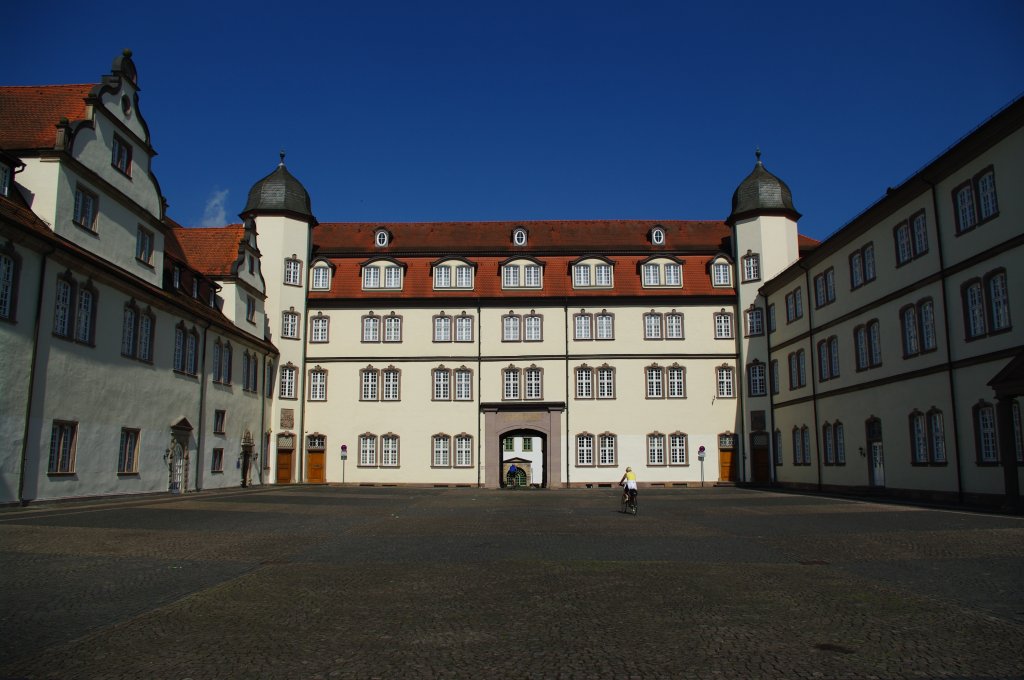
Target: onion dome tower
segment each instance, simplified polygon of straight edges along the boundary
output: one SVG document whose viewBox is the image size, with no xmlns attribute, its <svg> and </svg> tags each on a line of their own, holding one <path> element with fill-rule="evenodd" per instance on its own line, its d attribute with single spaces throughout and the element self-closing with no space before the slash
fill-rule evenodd
<svg viewBox="0 0 1024 680">
<path fill-rule="evenodd" d="M 302 183 L 289 172 L 284 163 L 285 152 L 281 151 L 279 164 L 274 171 L 254 184 L 249 192 L 247 202 L 242 214 L 247 215 L 256 212 L 263 214 L 280 214 L 304 219 L 310 222 L 315 222 L 311 209 L 310 196 Z"/>
<path fill-rule="evenodd" d="M 787 184 L 766 169 L 761 159 L 761 153 L 758 149 L 755 154 L 757 160 L 754 169 L 740 184 L 735 191 L 732 198 L 732 210 L 727 222 L 731 225 L 748 218 L 763 215 L 776 215 L 789 217 L 795 221 L 801 217 L 794 206 L 791 192 Z"/>
</svg>

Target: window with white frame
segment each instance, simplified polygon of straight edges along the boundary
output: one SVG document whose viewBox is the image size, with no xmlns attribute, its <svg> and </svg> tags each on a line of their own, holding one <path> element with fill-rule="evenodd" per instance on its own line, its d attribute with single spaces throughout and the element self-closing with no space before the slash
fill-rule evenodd
<svg viewBox="0 0 1024 680">
<path fill-rule="evenodd" d="M 384 247 L 390 244 L 390 233 L 385 229 L 377 229 L 374 234 L 374 242 L 376 247 Z"/>
<path fill-rule="evenodd" d="M 920 341 L 918 311 L 916 305 L 909 305 L 900 310 L 901 331 L 903 343 L 903 354 L 905 358 L 915 356 L 920 353 Z"/>
<path fill-rule="evenodd" d="M 594 436 L 588 433 L 581 433 L 576 436 L 576 466 L 594 466 Z"/>
<path fill-rule="evenodd" d="M 386 343 L 397 343 L 402 342 L 402 317 L 397 315 L 393 312 L 388 316 L 384 318 L 384 332 L 383 341 Z"/>
<path fill-rule="evenodd" d="M 928 252 L 928 230 L 925 212 L 923 210 L 914 214 L 910 219 L 910 223 L 912 234 L 912 241 L 914 257 L 920 257 Z"/>
<path fill-rule="evenodd" d="M 592 399 L 594 395 L 593 384 L 593 370 L 590 366 L 583 365 L 575 369 L 575 387 L 576 399 Z"/>
<path fill-rule="evenodd" d="M 377 437 L 369 432 L 359 436 L 359 456 L 358 465 L 361 467 L 375 467 L 378 465 L 377 458 Z"/>
<path fill-rule="evenodd" d="M 295 366 L 289 364 L 281 367 L 280 372 L 280 397 L 284 399 L 296 399 L 296 374 L 297 370 Z"/>
<path fill-rule="evenodd" d="M 651 310 L 650 312 L 644 314 L 643 318 L 644 324 L 644 336 L 645 340 L 658 340 L 662 339 L 662 324 L 663 322 L 662 315 Z"/>
<path fill-rule="evenodd" d="M 992 169 L 987 169 L 978 175 L 975 180 L 977 188 L 980 220 L 983 222 L 996 216 L 999 211 L 995 185 L 994 172 Z"/>
<path fill-rule="evenodd" d="M 433 271 L 433 281 L 435 289 L 447 289 L 452 287 L 451 280 L 451 268 L 448 266 L 436 266 Z"/>
<path fill-rule="evenodd" d="M 474 318 L 464 312 L 455 319 L 456 330 L 455 337 L 455 342 L 472 342 L 474 337 L 473 329 L 474 327 Z"/>
<path fill-rule="evenodd" d="M 1010 330 L 1011 326 L 1010 319 L 1010 308 L 1008 298 L 1007 276 L 1005 270 L 1000 269 L 988 273 L 985 278 L 986 286 L 986 306 L 989 314 L 990 333 L 996 333 Z"/>
<path fill-rule="evenodd" d="M 541 267 L 537 265 L 531 265 L 529 264 L 524 266 L 524 285 L 528 288 L 541 288 Z"/>
<path fill-rule="evenodd" d="M 380 318 L 371 313 L 366 316 L 363 316 L 361 320 L 361 341 L 365 343 L 375 343 L 380 341 Z"/>
<path fill-rule="evenodd" d="M 473 463 L 473 439 L 471 435 L 465 434 L 459 434 L 454 437 L 455 453 L 455 467 L 471 467 Z"/>
<path fill-rule="evenodd" d="M 714 314 L 715 339 L 729 339 L 733 338 L 733 315 L 723 310 Z"/>
<path fill-rule="evenodd" d="M 685 368 L 677 364 L 667 367 L 667 394 L 668 398 L 686 398 L 686 373 Z"/>
<path fill-rule="evenodd" d="M 297 339 L 299 336 L 298 332 L 299 324 L 299 313 L 292 308 L 282 313 L 282 329 L 281 334 L 282 338 Z"/>
<path fill-rule="evenodd" d="M 796 320 L 803 318 L 802 288 L 797 288 L 786 295 L 785 297 L 787 312 L 787 323 L 791 323 Z"/>
<path fill-rule="evenodd" d="M 452 318 L 446 315 L 442 312 L 440 315 L 433 317 L 433 342 L 450 342 L 452 337 Z"/>
<path fill-rule="evenodd" d="M 54 420 L 52 424 L 48 468 L 48 474 L 71 474 L 75 472 L 75 463 L 78 422 Z"/>
<path fill-rule="evenodd" d="M 664 329 L 666 339 L 675 339 L 680 340 L 684 338 L 683 315 L 674 310 L 664 315 Z"/>
<path fill-rule="evenodd" d="M 977 463 L 981 465 L 992 465 L 998 463 L 999 455 L 996 424 L 995 410 L 992 405 L 981 400 L 973 409 Z"/>
<path fill-rule="evenodd" d="M 543 379 L 542 381 L 543 372 L 541 368 L 532 366 L 525 369 L 523 373 L 525 385 L 525 399 L 530 400 L 539 400 L 543 398 Z"/>
<path fill-rule="evenodd" d="M 520 287 L 520 268 L 516 265 L 505 265 L 502 269 L 502 278 L 503 288 L 516 288 Z"/>
<path fill-rule="evenodd" d="M 968 231 L 978 225 L 998 216 L 999 211 L 994 173 L 994 169 L 990 166 L 979 173 L 972 179 L 953 190 L 953 197 L 955 212 L 956 230 L 958 234 Z"/>
<path fill-rule="evenodd" d="M 402 268 L 394 265 L 389 265 L 384 267 L 384 288 L 389 289 L 400 289 L 402 286 Z"/>
<path fill-rule="evenodd" d="M 744 282 L 757 281 L 761 278 L 760 258 L 758 254 L 749 251 L 742 259 L 743 277 Z"/>
<path fill-rule="evenodd" d="M 521 317 L 515 314 L 511 312 L 502 317 L 502 326 L 503 330 L 502 339 L 505 342 L 518 342 L 521 338 Z"/>
<path fill-rule="evenodd" d="M 329 266 L 325 264 L 316 264 L 312 270 L 312 290 L 329 290 L 331 281 L 331 270 Z"/>
<path fill-rule="evenodd" d="M 766 396 L 767 392 L 766 364 L 762 363 L 756 362 L 749 365 L 747 369 L 748 375 L 748 393 L 753 397 L 762 396 Z"/>
<path fill-rule="evenodd" d="M 381 395 L 382 401 L 400 401 L 400 380 L 401 374 L 400 370 L 393 366 L 389 366 L 381 371 L 382 386 Z"/>
<path fill-rule="evenodd" d="M 325 343 L 329 341 L 329 328 L 330 316 L 324 316 L 322 312 L 318 312 L 317 316 L 311 318 L 311 324 L 310 341 L 313 343 Z"/>
<path fill-rule="evenodd" d="M 962 233 L 971 229 L 977 224 L 977 213 L 974 198 L 974 188 L 969 181 L 954 191 L 955 215 L 957 230 L 958 233 Z"/>
<path fill-rule="evenodd" d="M 449 401 L 451 398 L 451 371 L 442 365 L 432 370 L 432 400 L 437 401 Z"/>
<path fill-rule="evenodd" d="M 360 370 L 360 401 L 378 401 L 379 397 L 379 371 L 371 366 Z"/>
<path fill-rule="evenodd" d="M 669 465 L 687 465 L 687 435 L 684 433 L 677 432 L 669 435 Z"/>
<path fill-rule="evenodd" d="M 130 178 L 131 175 L 132 147 L 119 136 L 115 134 L 113 137 L 111 165 L 120 172 Z"/>
<path fill-rule="evenodd" d="M 400 441 L 397 435 L 390 433 L 380 436 L 380 463 L 381 467 L 387 467 L 392 468 L 399 467 L 400 458 L 399 451 L 399 447 Z"/>
<path fill-rule="evenodd" d="M 712 264 L 712 283 L 714 287 L 729 287 L 732 285 L 731 276 L 731 265 L 727 262 L 723 261 L 719 261 Z"/>
<path fill-rule="evenodd" d="M 520 386 L 520 381 L 521 371 L 512 366 L 502 370 L 503 396 L 503 400 L 519 400 L 521 395 Z"/>
<path fill-rule="evenodd" d="M 122 428 L 120 437 L 117 472 L 119 474 L 134 474 L 138 473 L 138 453 L 140 433 L 140 429 L 130 428 Z"/>
<path fill-rule="evenodd" d="M 597 395 L 599 399 L 615 399 L 615 373 L 614 368 L 605 365 L 597 369 Z"/>
<path fill-rule="evenodd" d="M 136 250 L 136 259 L 141 262 L 148 265 L 152 263 L 152 259 L 154 248 L 154 237 L 153 232 L 140 225 L 137 227 Z"/>
<path fill-rule="evenodd" d="M 658 286 L 661 282 L 660 271 L 660 267 L 656 264 L 649 263 L 642 266 L 642 275 L 643 285 L 646 287 Z"/>
<path fill-rule="evenodd" d="M 526 229 L 522 228 L 518 228 L 513 231 L 512 238 L 513 244 L 519 246 L 523 246 L 527 244 L 527 233 Z"/>
<path fill-rule="evenodd" d="M 665 241 L 665 231 L 660 227 L 656 227 L 651 230 L 650 235 L 651 240 L 652 244 L 657 245 L 664 245 Z"/>
<path fill-rule="evenodd" d="M 734 370 L 730 367 L 723 366 L 716 368 L 717 397 L 722 398 L 732 398 L 735 396 L 734 385 Z"/>
<path fill-rule="evenodd" d="M 896 251 L 896 260 L 897 266 L 907 263 L 913 258 L 913 249 L 910 224 L 905 221 L 893 228 Z"/>
<path fill-rule="evenodd" d="M 614 339 L 614 316 L 605 310 L 595 315 L 596 337 L 599 340 L 610 340 Z"/>
<path fill-rule="evenodd" d="M 664 398 L 664 369 L 656 365 L 645 367 L 645 373 L 646 399 L 659 399 Z"/>
<path fill-rule="evenodd" d="M 542 325 L 543 317 L 532 312 L 523 317 L 523 321 L 525 330 L 524 340 L 528 342 L 538 342 L 542 340 Z"/>
<path fill-rule="evenodd" d="M 747 337 L 764 335 L 764 313 L 762 309 L 757 307 L 752 307 L 745 311 L 745 321 L 746 333 Z"/>
<path fill-rule="evenodd" d="M 806 385 L 806 359 L 804 350 L 801 349 L 788 355 L 790 375 L 790 390 L 801 388 Z"/>
<path fill-rule="evenodd" d="M 613 286 L 613 270 L 612 265 L 599 263 L 594 266 L 594 286 L 606 288 Z"/>
<path fill-rule="evenodd" d="M 432 467 L 451 467 L 450 449 L 451 443 L 449 436 L 443 434 L 433 435 L 432 458 Z"/>
<path fill-rule="evenodd" d="M 665 438 L 663 434 L 657 433 L 652 433 L 647 435 L 647 464 L 650 466 L 660 466 L 665 465 Z"/>
<path fill-rule="evenodd" d="M 327 377 L 327 371 L 318 366 L 309 373 L 309 401 L 326 401 Z"/>
<path fill-rule="evenodd" d="M 456 265 L 456 287 L 462 289 L 472 289 L 474 286 L 473 267 L 469 265 Z"/>
<path fill-rule="evenodd" d="M 831 267 L 814 277 L 815 301 L 816 307 L 820 308 L 835 301 L 836 297 L 835 282 L 835 269 Z"/>
<path fill-rule="evenodd" d="M 780 391 L 779 364 L 778 360 L 772 359 L 769 365 L 769 375 L 771 383 L 771 390 L 773 395 L 778 395 Z"/>
<path fill-rule="evenodd" d="M 454 399 L 457 401 L 471 401 L 473 392 L 472 389 L 472 370 L 467 367 L 463 366 L 454 370 Z"/>
<path fill-rule="evenodd" d="M 591 270 L 591 266 L 588 264 L 577 264 L 573 266 L 573 284 L 575 288 L 592 287 Z"/>
<path fill-rule="evenodd" d="M 604 433 L 598 436 L 599 452 L 598 464 L 601 466 L 615 466 L 617 463 L 617 438 L 614 434 Z"/>
<path fill-rule="evenodd" d="M 293 256 L 285 259 L 284 274 L 284 284 L 292 286 L 302 286 L 302 262 Z"/>
<path fill-rule="evenodd" d="M 573 315 L 574 335 L 574 340 L 589 340 L 593 339 L 593 317 L 581 309 L 579 313 Z"/>
</svg>

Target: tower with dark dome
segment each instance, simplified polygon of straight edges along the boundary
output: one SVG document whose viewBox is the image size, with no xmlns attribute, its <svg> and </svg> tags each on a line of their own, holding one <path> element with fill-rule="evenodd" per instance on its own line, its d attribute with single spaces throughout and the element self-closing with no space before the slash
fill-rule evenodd
<svg viewBox="0 0 1024 680">
<path fill-rule="evenodd" d="M 305 362 L 307 303 L 313 228 L 317 222 L 312 212 L 309 194 L 303 184 L 285 167 L 283 150 L 275 170 L 254 184 L 249 193 L 245 208 L 240 215 L 247 228 L 256 229 L 261 256 L 260 265 L 266 288 L 266 320 L 265 337 L 278 347 L 281 354 L 273 375 L 288 388 L 274 391 L 272 412 L 268 420 L 270 431 L 269 460 L 276 460 L 277 483 L 305 481 L 307 473 L 301 444 L 304 430 L 302 404 L 305 387 Z"/>
<path fill-rule="evenodd" d="M 744 466 L 745 479 L 761 482 L 770 482 L 775 467 L 771 464 L 772 426 L 771 382 L 778 369 L 771 362 L 767 337 L 776 316 L 759 291 L 763 285 L 799 259 L 797 223 L 800 217 L 794 206 L 792 194 L 787 184 L 766 169 L 757 150 L 755 167 L 735 190 L 727 223 L 731 226 L 737 301 L 737 327 L 743 331 L 737 334 L 739 363 L 744 375 L 744 397 L 738 416 L 740 435 L 738 444 Z"/>
</svg>

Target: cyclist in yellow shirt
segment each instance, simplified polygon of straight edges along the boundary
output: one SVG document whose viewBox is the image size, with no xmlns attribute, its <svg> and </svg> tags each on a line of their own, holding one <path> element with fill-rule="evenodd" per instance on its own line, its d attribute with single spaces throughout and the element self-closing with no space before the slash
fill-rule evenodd
<svg viewBox="0 0 1024 680">
<path fill-rule="evenodd" d="M 629 500 L 631 495 L 634 499 L 637 492 L 636 474 L 633 471 L 631 467 L 627 467 L 623 476 L 620 480 L 619 484 L 624 487 L 622 502 L 625 503 Z"/>
</svg>

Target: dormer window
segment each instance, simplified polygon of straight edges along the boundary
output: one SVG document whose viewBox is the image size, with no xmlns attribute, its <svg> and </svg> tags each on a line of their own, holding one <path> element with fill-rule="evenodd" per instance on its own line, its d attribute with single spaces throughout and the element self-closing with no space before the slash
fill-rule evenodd
<svg viewBox="0 0 1024 680">
<path fill-rule="evenodd" d="M 512 239 L 515 246 L 525 246 L 527 243 L 527 232 L 525 228 L 520 227 L 514 230 Z"/>
<path fill-rule="evenodd" d="M 174 289 L 180 289 L 181 285 L 181 270 L 179 266 L 175 265 L 173 268 L 172 277 L 172 284 Z"/>
<path fill-rule="evenodd" d="M 650 233 L 650 237 L 652 244 L 660 246 L 665 244 L 665 232 L 663 228 L 659 227 L 654 227 Z"/>
<path fill-rule="evenodd" d="M 657 288 L 661 287 L 676 288 L 682 288 L 682 264 L 667 258 L 658 258 L 642 264 L 641 269 L 642 283 L 644 288 Z"/>
<path fill-rule="evenodd" d="M 613 284 L 613 269 L 611 264 L 603 261 L 596 261 L 592 260 L 577 263 L 572 266 L 573 288 L 610 288 Z"/>
<path fill-rule="evenodd" d="M 329 290 L 331 281 L 331 268 L 327 265 L 322 263 L 314 266 L 312 272 L 312 290 Z"/>
<path fill-rule="evenodd" d="M 712 281 L 714 287 L 731 287 L 732 283 L 731 278 L 731 265 L 726 261 L 720 260 L 713 263 L 711 267 Z"/>
<path fill-rule="evenodd" d="M 457 289 L 472 290 L 474 285 L 473 267 L 463 262 L 449 262 L 441 264 L 433 266 L 433 286 L 435 290 Z"/>
<path fill-rule="evenodd" d="M 389 245 L 391 239 L 390 234 L 387 230 L 383 229 L 378 229 L 375 233 L 374 237 L 375 241 L 375 245 L 378 247 L 385 247 Z"/>
<path fill-rule="evenodd" d="M 10 191 L 11 177 L 11 170 L 10 166 L 4 164 L 0 164 L 0 196 L 8 196 Z"/>
<path fill-rule="evenodd" d="M 388 263 L 376 263 L 363 266 L 363 290 L 382 289 L 400 290 L 402 287 L 402 268 L 400 265 Z"/>
<path fill-rule="evenodd" d="M 538 264 L 528 261 L 524 262 L 520 261 L 520 263 L 510 263 L 502 266 L 502 285 L 503 289 L 525 288 L 533 288 L 538 289 L 542 288 L 542 267 Z"/>
<path fill-rule="evenodd" d="M 112 147 L 112 166 L 125 175 L 131 177 L 132 147 L 119 136 L 114 135 Z"/>
</svg>

